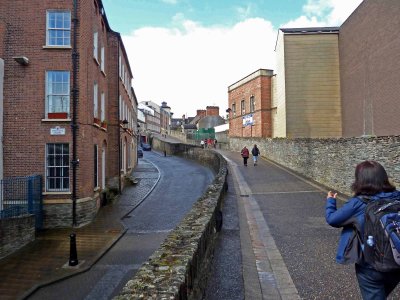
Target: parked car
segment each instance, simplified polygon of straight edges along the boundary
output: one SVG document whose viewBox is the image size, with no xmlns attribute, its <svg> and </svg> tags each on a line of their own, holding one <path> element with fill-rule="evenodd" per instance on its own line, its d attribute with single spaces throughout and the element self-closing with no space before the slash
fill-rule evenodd
<svg viewBox="0 0 400 300">
<path fill-rule="evenodd" d="M 138 147 L 137 152 L 137 157 L 142 158 L 143 156 L 143 149 L 140 147 Z"/>
<path fill-rule="evenodd" d="M 143 143 L 142 146 L 143 151 L 151 151 L 151 147 L 150 144 Z"/>
</svg>

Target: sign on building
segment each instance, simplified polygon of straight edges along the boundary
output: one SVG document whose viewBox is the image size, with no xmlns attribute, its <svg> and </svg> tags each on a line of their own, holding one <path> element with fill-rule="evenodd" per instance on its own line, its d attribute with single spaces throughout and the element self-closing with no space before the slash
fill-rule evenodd
<svg viewBox="0 0 400 300">
<path fill-rule="evenodd" d="M 56 128 L 51 128 L 50 130 L 50 134 L 53 135 L 65 135 L 66 130 L 64 129 L 66 128 L 62 128 L 58 126 L 54 127 Z"/>
<path fill-rule="evenodd" d="M 254 114 L 249 114 L 247 115 L 242 117 L 243 119 L 243 126 L 250 126 L 254 124 L 253 115 Z"/>
</svg>

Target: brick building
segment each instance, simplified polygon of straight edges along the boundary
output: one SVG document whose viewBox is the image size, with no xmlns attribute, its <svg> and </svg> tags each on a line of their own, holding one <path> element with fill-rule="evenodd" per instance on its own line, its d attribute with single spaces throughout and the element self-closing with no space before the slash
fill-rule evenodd
<svg viewBox="0 0 400 300">
<path fill-rule="evenodd" d="M 367 135 L 374 135 L 379 136 L 400 134 L 400 107 L 399 103 L 400 85 L 399 81 L 400 59 L 400 37 L 398 30 L 400 23 L 400 1 L 396 0 L 375 1 L 371 0 L 364 0 L 359 6 L 341 26 L 339 32 L 340 71 L 343 135 L 347 137 Z"/>
<path fill-rule="evenodd" d="M 273 75 L 273 70 L 260 69 L 236 82 L 228 87 L 229 117 L 229 137 L 271 137 L 272 132 L 271 119 L 271 79 Z"/>
<path fill-rule="evenodd" d="M 108 185 L 121 186 L 121 176 L 134 166 L 136 151 L 130 151 L 135 147 L 136 117 L 134 113 L 135 96 L 131 85 L 132 74 L 120 35 L 110 29 L 101 0 L 65 1 L 48 0 L 44 1 L 2 1 L 0 8 L 0 58 L 4 60 L 4 99 L 3 103 L 4 117 L 3 147 L 4 151 L 4 177 L 41 174 L 44 180 L 43 185 L 45 227 L 80 226 L 93 220 L 100 205 L 100 194 Z"/>
</svg>

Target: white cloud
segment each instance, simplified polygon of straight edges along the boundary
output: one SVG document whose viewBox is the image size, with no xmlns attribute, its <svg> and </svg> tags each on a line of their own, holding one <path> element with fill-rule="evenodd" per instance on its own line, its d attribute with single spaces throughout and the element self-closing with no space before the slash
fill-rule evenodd
<svg viewBox="0 0 400 300">
<path fill-rule="evenodd" d="M 150 27 L 137 30 L 130 35 L 122 37 L 126 47 L 134 77 L 133 85 L 139 101 L 151 100 L 160 104 L 165 100 L 171 108 L 176 117 L 181 117 L 183 113 L 193 117 L 197 109 L 204 109 L 209 105 L 216 105 L 220 107 L 220 114 L 223 116 L 228 104 L 227 95 L 228 86 L 260 68 L 274 68 L 274 51 L 276 32 L 270 22 L 259 18 L 254 18 L 243 21 L 230 28 L 224 27 L 205 27 L 195 22 L 188 20 L 182 20 L 181 29 L 176 27 L 171 29 Z"/>
<path fill-rule="evenodd" d="M 303 15 L 282 25 L 281 27 L 291 28 L 292 27 L 302 27 L 325 26 L 340 26 L 349 16 L 357 7 L 363 0 L 345 0 L 347 1 L 339 0 L 307 0 L 307 3 L 303 7 Z"/>
<path fill-rule="evenodd" d="M 207 27 L 188 19 L 181 13 L 177 13 L 172 20 L 173 28 L 167 28 L 147 27 L 136 30 L 127 36 L 123 36 L 134 77 L 133 84 L 139 101 L 151 100 L 160 104 L 165 100 L 171 108 L 175 117 L 181 117 L 183 113 L 193 117 L 197 109 L 204 109 L 209 105 L 216 105 L 220 107 L 220 114 L 223 115 L 228 105 L 227 87 L 260 68 L 275 69 L 275 51 L 276 31 L 270 21 L 260 18 L 248 18 L 230 27 L 217 26 Z M 286 23 L 283 27 L 339 26 L 359 4 L 362 0 L 309 0 L 303 8 L 303 15 Z M 236 10 L 244 16 L 250 14 L 251 6 Z"/>
</svg>

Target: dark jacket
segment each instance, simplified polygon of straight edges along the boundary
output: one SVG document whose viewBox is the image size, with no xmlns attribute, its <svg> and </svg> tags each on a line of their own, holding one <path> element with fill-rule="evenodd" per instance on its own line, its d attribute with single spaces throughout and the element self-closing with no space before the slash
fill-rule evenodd
<svg viewBox="0 0 400 300">
<path fill-rule="evenodd" d="M 259 149 L 257 147 L 253 147 L 251 152 L 253 156 L 258 156 L 260 153 Z"/>
<path fill-rule="evenodd" d="M 364 231 L 365 211 L 366 204 L 358 197 L 352 197 L 343 206 L 337 209 L 336 204 L 336 198 L 328 198 L 326 204 L 326 220 L 329 225 L 338 228 L 343 227 L 341 234 L 337 251 L 336 260 L 337 262 L 342 264 L 349 263 L 346 258 L 345 254 L 349 244 L 354 236 L 354 226 L 351 224 L 356 224 L 362 236 Z M 372 201 L 380 199 L 395 199 L 400 197 L 400 192 L 396 190 L 397 191 L 386 193 L 382 192 L 370 197 L 369 197 Z"/>
</svg>

